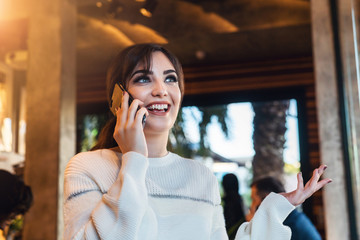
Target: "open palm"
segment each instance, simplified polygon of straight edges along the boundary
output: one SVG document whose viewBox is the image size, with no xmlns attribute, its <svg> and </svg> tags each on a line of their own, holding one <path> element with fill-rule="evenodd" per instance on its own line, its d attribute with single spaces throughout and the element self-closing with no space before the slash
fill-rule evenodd
<svg viewBox="0 0 360 240">
<path fill-rule="evenodd" d="M 297 175 L 298 182 L 297 187 L 297 189 L 291 192 L 285 193 L 279 193 L 282 195 L 287 198 L 288 201 L 295 206 L 302 204 L 305 200 L 311 196 L 317 191 L 329 183 L 333 181 L 332 180 L 328 178 L 320 180 L 321 175 L 322 175 L 327 167 L 326 165 L 321 165 L 320 167 L 315 169 L 311 178 L 304 186 L 304 184 L 301 172 Z"/>
</svg>

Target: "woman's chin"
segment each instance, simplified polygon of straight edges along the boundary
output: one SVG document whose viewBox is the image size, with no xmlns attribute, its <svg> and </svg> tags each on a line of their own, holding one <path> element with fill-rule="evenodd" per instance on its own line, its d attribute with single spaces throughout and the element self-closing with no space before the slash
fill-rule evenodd
<svg viewBox="0 0 360 240">
<path fill-rule="evenodd" d="M 147 122 L 145 123 L 144 132 L 147 133 L 154 133 L 158 134 L 163 133 L 168 133 L 170 129 L 171 129 L 173 125 L 169 123 L 163 123 L 157 122 L 159 123 L 153 123 Z"/>
</svg>

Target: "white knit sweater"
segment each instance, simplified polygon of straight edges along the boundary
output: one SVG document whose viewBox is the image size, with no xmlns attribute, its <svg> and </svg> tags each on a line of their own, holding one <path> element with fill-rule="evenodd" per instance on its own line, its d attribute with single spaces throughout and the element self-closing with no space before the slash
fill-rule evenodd
<svg viewBox="0 0 360 240">
<path fill-rule="evenodd" d="M 79 153 L 70 160 L 65 171 L 64 210 L 64 218 L 65 224 L 64 239 L 97 239 L 172 240 L 219 240 L 228 239 L 225 228 L 217 180 L 211 171 L 205 166 L 195 161 L 183 158 L 173 153 L 161 158 L 147 158 L 140 154 L 133 152 L 123 154 L 104 149 L 90 152 Z M 272 239 L 281 240 L 290 239 L 291 233 L 290 229 L 281 223 L 294 208 L 283 196 L 276 194 L 270 194 L 263 202 L 250 223 L 241 224 L 236 237 L 237 240 L 259 240 Z"/>
</svg>

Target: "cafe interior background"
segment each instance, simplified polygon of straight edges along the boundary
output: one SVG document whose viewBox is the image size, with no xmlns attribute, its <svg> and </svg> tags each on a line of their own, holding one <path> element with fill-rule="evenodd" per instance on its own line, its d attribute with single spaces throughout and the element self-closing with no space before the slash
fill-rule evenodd
<svg viewBox="0 0 360 240">
<path fill-rule="evenodd" d="M 0 167 L 21 176 L 33 188 L 34 204 L 25 217 L 22 232 L 22 239 L 62 239 L 62 176 L 66 163 L 75 153 L 88 150 L 96 142 L 96 138 L 109 113 L 106 101 L 106 86 L 105 79 L 107 67 L 117 52 L 132 44 L 150 42 L 163 44 L 178 56 L 184 67 L 186 86 L 183 107 L 174 129 L 170 135 L 170 149 L 207 165 L 219 179 L 219 187 L 223 175 L 229 172 L 235 173 L 240 181 L 240 192 L 249 206 L 249 185 L 253 178 L 269 175 L 282 175 L 286 181 L 288 190 L 294 189 L 294 176 L 301 170 L 305 179 L 309 179 L 312 170 L 322 163 L 329 165 L 326 176 L 334 179 L 332 183 L 303 204 L 302 209 L 312 221 L 325 240 L 359 239 L 360 221 L 360 170 L 358 137 L 360 133 L 358 34 L 359 28 L 359 2 L 354 0 L 140 0 L 56 0 L 52 1 L 0 0 Z"/>
</svg>

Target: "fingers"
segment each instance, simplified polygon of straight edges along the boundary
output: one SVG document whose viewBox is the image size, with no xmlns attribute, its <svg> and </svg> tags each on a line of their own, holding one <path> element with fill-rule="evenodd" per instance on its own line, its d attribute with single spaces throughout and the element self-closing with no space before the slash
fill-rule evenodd
<svg viewBox="0 0 360 240">
<path fill-rule="evenodd" d="M 313 174 L 311 178 L 305 185 L 305 188 L 304 185 L 303 179 L 301 173 L 298 173 L 297 178 L 298 182 L 297 187 L 297 189 L 291 192 L 287 193 L 281 193 L 284 197 L 288 199 L 289 202 L 295 206 L 296 206 L 303 203 L 303 202 L 317 191 L 329 183 L 333 181 L 332 180 L 328 178 L 320 180 L 319 182 L 319 180 L 322 174 L 323 174 L 327 167 L 326 165 L 321 165 L 321 166 L 313 171 Z"/>
<path fill-rule="evenodd" d="M 317 168 L 313 171 L 313 175 L 311 179 L 310 178 L 310 183 L 314 185 L 317 184 L 321 176 L 324 172 L 327 167 L 326 165 L 322 165 L 318 168 Z"/>
<path fill-rule="evenodd" d="M 326 165 L 321 165 L 321 166 L 313 171 L 313 175 L 307 184 L 309 187 L 308 188 L 311 193 L 312 194 L 317 191 L 323 187 L 327 184 L 331 182 L 332 182 L 332 180 L 327 178 L 320 181 L 319 181 L 321 176 L 325 171 L 327 167 Z M 306 186 L 305 188 L 307 188 Z"/>
<path fill-rule="evenodd" d="M 149 114 L 148 111 L 145 107 L 143 107 L 139 109 L 136 114 L 135 119 L 135 123 L 136 125 L 141 124 L 142 124 L 143 117 L 145 114 L 146 118 Z"/>
<path fill-rule="evenodd" d="M 297 185 L 297 189 L 301 189 L 300 190 L 304 189 L 304 186 L 302 174 L 300 171 L 297 175 L 298 184 Z"/>
<path fill-rule="evenodd" d="M 113 136 L 117 143 L 122 153 L 133 151 L 140 153 L 147 157 L 148 153 L 144 134 L 141 122 L 142 116 L 148 114 L 147 110 L 146 108 L 142 108 L 137 112 L 138 107 L 144 103 L 139 100 L 135 98 L 129 106 L 128 100 L 130 95 L 125 91 L 120 108 L 116 109 L 116 113 L 117 119 L 115 128 Z M 136 120 L 139 118 L 141 120 Z"/>
<path fill-rule="evenodd" d="M 114 138 L 119 140 L 120 139 L 120 135 L 123 135 L 127 128 L 132 127 L 137 107 L 141 101 L 137 100 L 134 100 L 135 104 L 129 105 L 128 101 L 129 103 L 130 95 L 125 91 L 124 90 L 123 96 L 120 107 L 116 109 L 116 115 L 117 119 L 116 120 L 116 124 L 114 132 Z"/>
<path fill-rule="evenodd" d="M 134 99 L 129 108 L 126 121 L 128 126 L 132 126 L 135 121 L 135 123 L 138 122 L 136 119 L 139 114 L 138 112 L 139 110 L 141 114 L 141 118 L 147 111 L 147 109 L 145 108 L 140 108 L 140 107 L 143 103 L 143 102 L 137 99 Z"/>
<path fill-rule="evenodd" d="M 324 179 L 318 182 L 317 186 L 316 187 L 315 192 L 322 188 L 327 184 L 332 182 L 332 180 L 328 178 L 327 178 L 325 179 Z"/>
<path fill-rule="evenodd" d="M 316 191 L 322 188 L 323 187 L 327 184 L 332 182 L 332 179 L 328 178 L 324 178 L 326 179 L 323 179 L 317 183 Z M 318 168 L 319 170 L 319 174 L 320 176 L 324 173 L 327 168 L 327 166 L 326 165 L 322 165 Z"/>
<path fill-rule="evenodd" d="M 322 165 L 318 168 L 320 176 L 321 175 L 322 175 L 326 169 L 327 167 L 327 166 L 323 164 L 324 165 Z"/>
<path fill-rule="evenodd" d="M 129 105 L 129 98 L 130 98 L 129 94 L 125 91 L 123 94 L 123 96 L 120 108 L 116 109 L 117 123 L 116 122 L 117 126 L 121 128 L 126 126 L 131 127 L 134 122 L 135 116 L 136 118 L 137 111 L 140 105 L 144 103 L 137 99 L 134 99 Z M 147 111 L 145 108 L 145 113 L 143 110 L 142 113 L 142 117 Z"/>
<path fill-rule="evenodd" d="M 316 184 L 317 184 L 321 176 L 319 169 L 321 168 L 317 168 L 313 170 L 313 172 L 312 176 L 308 182 L 307 183 L 305 187 L 306 188 L 310 188 L 314 189 L 316 188 Z"/>
</svg>

